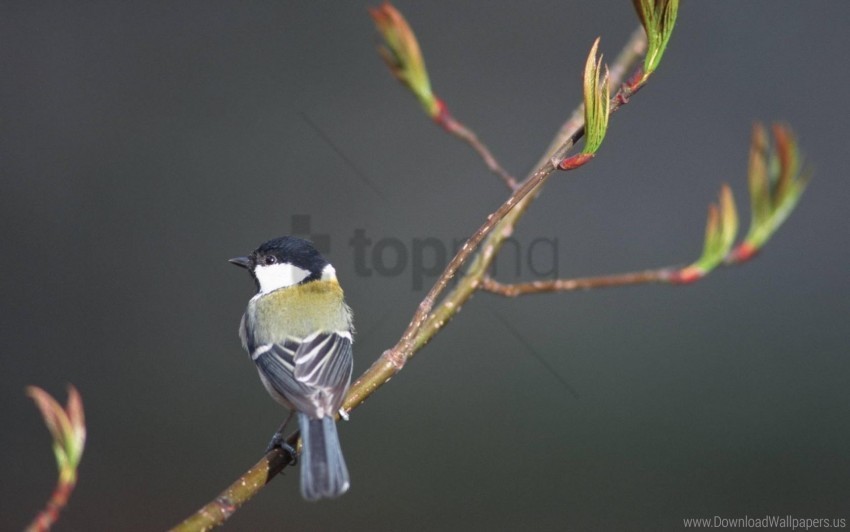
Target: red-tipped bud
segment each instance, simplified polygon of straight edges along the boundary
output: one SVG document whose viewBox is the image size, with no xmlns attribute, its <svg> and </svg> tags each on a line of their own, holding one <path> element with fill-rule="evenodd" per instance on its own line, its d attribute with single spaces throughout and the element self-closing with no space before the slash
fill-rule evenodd
<svg viewBox="0 0 850 532">
<path fill-rule="evenodd" d="M 707 274 L 701 268 L 694 266 L 689 266 L 673 272 L 669 276 L 668 281 L 672 284 L 691 284 L 703 278 Z"/>
<path fill-rule="evenodd" d="M 558 169 L 565 171 L 572 170 L 581 167 L 589 161 L 594 158 L 594 154 L 583 153 L 579 153 L 563 160 L 558 164 Z"/>
</svg>

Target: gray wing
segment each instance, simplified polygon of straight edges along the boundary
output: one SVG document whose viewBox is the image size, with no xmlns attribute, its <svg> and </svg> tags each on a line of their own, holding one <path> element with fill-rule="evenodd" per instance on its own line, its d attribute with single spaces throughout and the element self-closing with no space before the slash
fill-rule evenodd
<svg viewBox="0 0 850 532">
<path fill-rule="evenodd" d="M 342 384 L 346 389 L 350 381 L 353 363 L 351 337 L 346 333 L 320 333 L 309 337 L 300 344 L 294 354 L 294 376 L 298 381 L 310 386 L 325 388 L 339 388 Z"/>
<path fill-rule="evenodd" d="M 267 385 L 297 409 L 315 418 L 333 414 L 340 406 L 350 383 L 353 368 L 352 343 L 350 336 L 346 333 L 318 333 L 299 342 L 291 340 L 281 343 L 260 345 L 255 347 L 252 355 Z"/>
</svg>

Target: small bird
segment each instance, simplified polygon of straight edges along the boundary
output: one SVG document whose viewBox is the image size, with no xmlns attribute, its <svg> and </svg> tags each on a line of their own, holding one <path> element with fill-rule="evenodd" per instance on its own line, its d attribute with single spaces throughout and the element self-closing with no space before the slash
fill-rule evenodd
<svg viewBox="0 0 850 532">
<path fill-rule="evenodd" d="M 241 321 L 239 332 L 243 347 L 255 362 L 261 380 L 272 397 L 290 410 L 288 420 L 297 413 L 302 444 L 300 486 L 303 497 L 311 501 L 340 496 L 350 488 L 350 479 L 339 442 L 334 416 L 339 410 L 350 384 L 353 368 L 352 344 L 353 340 L 352 313 L 345 301 L 333 267 L 308 241 L 295 237 L 285 236 L 264 243 L 248 256 L 234 258 L 229 261 L 250 271 L 257 288 L 257 294 L 251 298 Z M 279 442 L 285 423 L 272 440 L 272 446 Z"/>
</svg>

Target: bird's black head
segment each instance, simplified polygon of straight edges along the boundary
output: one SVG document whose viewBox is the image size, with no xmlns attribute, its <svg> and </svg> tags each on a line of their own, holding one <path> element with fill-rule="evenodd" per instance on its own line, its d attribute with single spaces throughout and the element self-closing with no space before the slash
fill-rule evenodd
<svg viewBox="0 0 850 532">
<path fill-rule="evenodd" d="M 323 279 L 335 278 L 334 269 L 309 241 L 295 237 L 286 236 L 265 242 L 248 256 L 230 259 L 231 263 L 249 270 L 257 286 L 258 291 L 263 293 L 270 292 L 276 289 Z"/>
</svg>

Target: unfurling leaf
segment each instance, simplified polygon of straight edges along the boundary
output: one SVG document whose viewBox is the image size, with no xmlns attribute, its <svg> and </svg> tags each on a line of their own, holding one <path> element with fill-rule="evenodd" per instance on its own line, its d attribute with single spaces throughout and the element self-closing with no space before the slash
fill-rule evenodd
<svg viewBox="0 0 850 532">
<path fill-rule="evenodd" d="M 676 272 L 671 278 L 671 282 L 682 283 L 687 283 L 695 281 L 703 277 L 723 262 L 732 248 L 738 231 L 738 215 L 733 195 L 730 188 L 725 183 L 721 189 L 718 204 L 710 204 L 706 226 L 704 243 L 702 255 L 696 262 Z"/>
<path fill-rule="evenodd" d="M 659 65 L 674 28 L 677 16 L 679 4 L 679 0 L 632 0 L 647 36 L 647 51 L 644 61 L 642 83 L 654 72 Z"/>
<path fill-rule="evenodd" d="M 395 77 L 411 91 L 417 97 L 427 114 L 433 119 L 437 119 L 441 110 L 441 103 L 432 92 L 428 74 L 418 42 L 414 33 L 401 13 L 393 6 L 388 1 L 376 8 L 369 8 L 370 15 L 384 41 L 384 45 L 379 47 L 379 53 Z"/>
<path fill-rule="evenodd" d="M 749 161 L 748 181 L 751 200 L 751 218 L 750 227 L 744 241 L 733 251 L 728 260 L 732 262 L 742 262 L 752 257 L 763 247 L 794 209 L 803 193 L 811 177 L 811 172 L 801 170 L 801 159 L 796 139 L 789 127 L 779 124 L 774 125 L 772 129 L 774 144 L 770 146 L 765 128 L 760 124 L 755 124 L 753 129 Z"/>
<path fill-rule="evenodd" d="M 601 54 L 597 60 L 597 51 L 600 40 L 598 37 L 592 46 L 585 65 L 583 86 L 585 117 L 585 142 L 582 154 L 594 154 L 601 145 L 606 133 L 610 112 L 610 94 L 608 69 L 605 65 L 603 76 L 602 71 L 603 64 Z"/>
<path fill-rule="evenodd" d="M 49 394 L 37 386 L 28 386 L 27 393 L 35 402 L 41 413 L 53 439 L 53 448 L 60 474 L 60 479 L 66 482 L 73 482 L 76 478 L 76 472 L 82 456 L 85 444 L 86 430 L 82 402 L 80 396 L 75 387 L 68 385 L 68 402 L 65 409 Z"/>
<path fill-rule="evenodd" d="M 572 170 L 582 166 L 592 159 L 604 140 L 610 115 L 610 98 L 609 75 L 607 66 L 603 69 L 602 56 L 596 57 L 600 40 L 598 37 L 594 42 L 586 61 L 583 78 L 583 91 L 585 127 L 585 141 L 583 151 L 569 157 L 563 155 L 570 146 L 563 146 L 552 156 L 551 163 L 561 170 Z"/>
<path fill-rule="evenodd" d="M 59 476 L 55 489 L 44 507 L 35 517 L 26 529 L 27 532 L 47 532 L 56 522 L 60 513 L 67 503 L 76 485 L 77 471 L 85 447 L 86 431 L 82 400 L 76 389 L 71 385 L 68 385 L 68 401 L 64 410 L 56 400 L 41 388 L 33 386 L 27 387 L 27 393 L 35 402 L 53 439 L 52 445 L 59 472 Z"/>
</svg>

